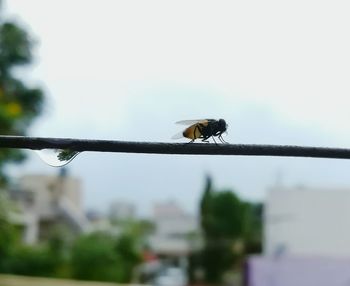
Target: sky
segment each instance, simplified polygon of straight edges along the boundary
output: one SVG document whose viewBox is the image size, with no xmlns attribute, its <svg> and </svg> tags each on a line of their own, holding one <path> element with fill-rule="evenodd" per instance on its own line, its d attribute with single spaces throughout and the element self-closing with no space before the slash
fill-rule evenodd
<svg viewBox="0 0 350 286">
<path fill-rule="evenodd" d="M 350 111 L 350 54 L 349 19 L 350 5 L 348 1 L 181 1 L 51 0 L 6 0 L 3 12 L 7 19 L 15 20 L 28 29 L 36 43 L 33 64 L 18 73 L 30 84 L 42 87 L 46 95 L 45 110 L 28 132 L 31 136 L 171 142 L 170 138 L 183 128 L 173 123 L 179 120 L 205 118 L 224 118 L 230 126 L 225 140 L 231 143 L 264 144 L 292 144 L 314 146 L 349 147 Z M 245 200 L 263 200 L 269 187 L 279 181 L 288 186 L 303 185 L 314 187 L 350 187 L 348 171 L 350 163 L 344 160 L 225 156 L 148 155 L 87 152 L 79 155 L 68 167 L 69 173 L 82 179 L 85 207 L 105 211 L 112 200 L 126 200 L 137 204 L 140 214 L 150 214 L 152 202 L 174 199 L 194 214 L 204 185 L 205 175 L 210 173 L 218 190 L 233 189 Z M 56 174 L 58 169 L 47 166 L 31 152 L 28 161 L 23 165 L 11 167 L 10 172 L 15 176 L 39 173 Z"/>
</svg>

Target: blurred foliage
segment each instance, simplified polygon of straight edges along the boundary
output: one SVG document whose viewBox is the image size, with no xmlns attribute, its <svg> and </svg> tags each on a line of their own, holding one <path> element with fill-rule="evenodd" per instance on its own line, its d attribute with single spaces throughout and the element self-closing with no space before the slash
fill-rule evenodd
<svg viewBox="0 0 350 286">
<path fill-rule="evenodd" d="M 77 279 L 103 281 L 124 282 L 130 282 L 133 274 L 133 269 L 140 260 L 140 256 L 135 248 L 134 241 L 132 237 L 124 235 L 117 237 L 104 233 L 95 233 L 83 236 L 78 239 L 72 249 L 72 262 L 71 260 L 72 277 Z"/>
<path fill-rule="evenodd" d="M 48 236 L 47 247 L 49 254 L 54 257 L 56 262 L 54 271 L 52 276 L 62 278 L 69 278 L 71 275 L 70 265 L 71 253 L 71 249 L 74 242 L 74 235 L 66 225 L 58 224 L 53 227 L 50 231 Z"/>
<path fill-rule="evenodd" d="M 201 252 L 194 255 L 191 260 L 193 267 L 201 267 L 204 271 L 205 275 L 204 279 L 210 283 L 217 283 L 222 281 L 223 276 L 226 271 L 231 270 L 235 267 L 239 267 L 245 255 L 254 252 L 259 252 L 261 249 L 261 244 L 262 236 L 261 232 L 262 226 L 261 216 L 262 210 L 261 204 L 255 204 L 242 201 L 233 191 L 214 191 L 211 178 L 207 177 L 204 191 L 200 202 L 201 224 L 204 240 L 204 246 Z"/>
<path fill-rule="evenodd" d="M 32 53 L 33 41 L 24 28 L 14 22 L 4 20 L 4 17 L 0 10 L 0 135 L 24 135 L 27 129 L 35 118 L 41 113 L 43 106 L 43 93 L 41 89 L 35 87 L 31 87 L 15 76 L 17 69 L 30 64 L 32 60 Z M 21 151 L 13 149 L 0 149 L 0 184 L 5 185 L 7 177 L 4 171 L 4 164 L 11 162 L 19 162 L 24 159 L 24 155 Z"/>
<path fill-rule="evenodd" d="M 124 283 L 128 283 L 132 280 L 135 268 L 141 261 L 141 254 L 136 244 L 137 238 L 125 233 L 117 236 L 102 232 L 98 232 L 82 235 L 74 239 L 63 226 L 58 226 L 50 233 L 48 241 L 42 243 L 37 245 L 23 245 L 20 240 L 8 239 L 5 243 L 17 241 L 9 248 L 5 248 L 0 257 L 0 272 L 22 275 L 67 278 L 72 278 L 84 280 L 105 281 Z M 7 235 L 12 235 L 15 229 L 11 228 Z"/>
<path fill-rule="evenodd" d="M 65 149 L 60 151 L 59 152 L 57 156 L 57 158 L 61 161 L 69 161 L 75 158 L 79 153 L 78 151 L 74 151 L 69 149 Z"/>
<path fill-rule="evenodd" d="M 0 271 L 5 272 L 9 267 L 8 263 L 8 259 L 12 254 L 18 242 L 19 238 L 18 232 L 15 226 L 10 223 L 9 212 L 11 205 L 4 192 L 0 190 Z"/>
<path fill-rule="evenodd" d="M 244 240 L 244 249 L 246 254 L 261 253 L 262 249 L 262 239 L 263 225 L 262 221 L 263 215 L 263 203 L 249 203 L 245 202 L 244 204 L 245 212 L 243 240 Z"/>
<path fill-rule="evenodd" d="M 120 266 L 122 262 L 121 258 L 115 250 L 115 246 L 116 242 L 114 238 L 108 235 L 101 233 L 94 233 L 94 234 L 83 236 L 77 240 L 72 250 L 72 259 L 71 268 L 73 278 L 86 280 L 119 281 L 121 274 Z"/>
<path fill-rule="evenodd" d="M 116 282 L 126 283 L 130 283 L 133 277 L 134 273 L 135 266 L 141 262 L 141 257 L 140 253 L 136 247 L 136 242 L 137 238 L 135 236 L 131 236 L 126 234 L 120 236 L 117 240 L 115 247 L 116 252 L 118 253 L 122 260 L 120 280 Z"/>
<path fill-rule="evenodd" d="M 111 220 L 112 225 L 120 228 L 123 232 L 124 233 L 135 239 L 135 243 L 140 247 L 143 247 L 145 243 L 146 238 L 155 231 L 155 227 L 154 223 L 146 219 L 137 220 L 133 219 L 117 219 L 111 216 L 109 218 L 110 222 Z"/>
<path fill-rule="evenodd" d="M 20 239 L 19 235 L 20 231 L 12 224 L 7 220 L 6 229 L 1 229 L 0 235 L 0 239 L 3 239 L 0 243 L 4 247 L 0 257 L 0 272 L 32 276 L 45 276 L 68 277 L 67 270 L 63 276 L 62 272 L 62 268 L 66 268 L 68 261 L 67 251 L 68 251 L 66 240 L 67 240 L 64 236 L 68 232 L 62 232 L 61 228 L 54 229 L 55 232 L 50 235 L 49 239 L 46 243 L 38 245 L 24 245 Z M 6 238 L 5 234 L 7 234 L 8 240 L 3 240 Z"/>
<path fill-rule="evenodd" d="M 53 276 L 58 265 L 60 263 L 47 247 L 43 246 L 29 246 L 18 244 L 11 256 L 7 260 L 7 272 L 14 274 L 33 276 Z"/>
<path fill-rule="evenodd" d="M 2 6 L 0 0 L 0 135 L 24 135 L 26 130 L 30 125 L 35 117 L 41 113 L 43 105 L 43 92 L 38 88 L 30 87 L 17 77 L 18 72 L 18 68 L 30 64 L 32 60 L 32 51 L 33 42 L 24 28 L 14 22 L 5 20 L 1 10 Z M 28 272 L 39 275 L 43 275 L 49 272 L 48 268 L 51 264 L 49 262 L 50 258 L 45 254 L 45 250 L 20 246 L 19 230 L 12 223 L 12 216 L 16 212 L 6 197 L 3 189 L 0 189 L 0 271 L 24 274 Z M 21 162 L 24 158 L 24 154 L 20 150 L 12 149 L 6 149 L 0 148 L 0 187 L 5 187 L 8 179 L 3 167 L 10 162 Z"/>
</svg>

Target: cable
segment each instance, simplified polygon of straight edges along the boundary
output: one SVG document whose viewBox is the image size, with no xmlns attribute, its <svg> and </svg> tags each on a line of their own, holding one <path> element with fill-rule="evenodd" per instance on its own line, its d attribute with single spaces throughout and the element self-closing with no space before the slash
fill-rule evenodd
<svg viewBox="0 0 350 286">
<path fill-rule="evenodd" d="M 253 156 L 272 156 L 295 157 L 333 158 L 340 159 L 350 159 L 350 149 L 321 147 L 292 146 L 286 145 L 269 145 L 247 144 L 218 144 L 196 143 L 169 143 L 147 142 L 136 142 L 105 140 L 77 139 L 65 138 L 49 138 L 37 137 L 15 136 L 0 136 L 0 148 L 16 148 L 37 150 L 44 149 L 67 149 L 80 152 L 87 151 L 112 152 L 137 153 L 162 154 L 176 154 L 199 155 L 230 155 Z"/>
</svg>

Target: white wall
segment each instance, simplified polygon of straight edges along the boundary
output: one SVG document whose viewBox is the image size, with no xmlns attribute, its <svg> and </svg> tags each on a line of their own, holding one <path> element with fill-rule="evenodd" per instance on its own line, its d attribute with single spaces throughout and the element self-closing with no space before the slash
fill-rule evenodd
<svg viewBox="0 0 350 286">
<path fill-rule="evenodd" d="M 30 191 L 35 194 L 34 198 L 35 198 L 34 206 L 36 210 L 36 213 L 40 216 L 47 216 L 47 217 L 56 215 L 56 210 L 54 207 L 58 197 L 62 197 L 63 196 L 69 199 L 74 207 L 78 212 L 82 212 L 81 183 L 79 179 L 71 177 L 65 177 L 64 180 L 56 176 L 38 175 L 27 175 L 19 178 L 19 187 L 21 190 Z"/>
<path fill-rule="evenodd" d="M 323 256 L 350 257 L 350 189 L 325 189 L 293 188 L 289 189 L 277 187 L 269 191 L 266 202 L 264 222 L 264 231 L 265 235 L 264 248 L 265 254 L 270 255 L 281 253 L 291 255 L 306 255 Z"/>
</svg>

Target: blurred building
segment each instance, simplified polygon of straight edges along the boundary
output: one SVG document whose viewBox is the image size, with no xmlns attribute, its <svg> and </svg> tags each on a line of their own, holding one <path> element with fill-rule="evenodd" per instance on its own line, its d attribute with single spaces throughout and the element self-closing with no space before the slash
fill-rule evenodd
<svg viewBox="0 0 350 286">
<path fill-rule="evenodd" d="M 186 267 L 188 255 L 197 247 L 198 243 L 195 235 L 199 230 L 198 221 L 196 217 L 188 214 L 178 205 L 174 201 L 169 201 L 171 202 L 159 203 L 154 206 L 154 214 L 153 221 L 155 225 L 155 233 L 150 239 L 150 247 L 157 256 L 172 263 Z"/>
<path fill-rule="evenodd" d="M 135 205 L 129 202 L 123 201 L 115 201 L 111 203 L 109 210 L 109 218 L 112 220 L 119 221 L 128 220 L 132 220 L 136 218 L 136 209 Z"/>
<path fill-rule="evenodd" d="M 83 211 L 82 204 L 82 196 L 81 183 L 79 179 L 69 176 L 65 172 L 62 168 L 61 172 L 58 176 L 38 175 L 28 175 L 21 177 L 15 187 L 9 191 L 9 195 L 12 201 L 14 201 L 19 209 L 19 212 L 13 213 L 12 220 L 23 228 L 23 240 L 27 243 L 34 243 L 47 238 L 53 228 L 57 226 L 64 226 L 72 233 L 79 233 L 87 231 L 88 227 L 88 222 Z"/>
<path fill-rule="evenodd" d="M 324 188 L 309 188 L 303 187 L 289 188 L 277 187 L 270 190 L 267 196 L 265 208 L 264 227 L 265 236 L 264 247 L 265 254 L 270 255 L 278 255 L 282 254 L 289 255 L 346 257 L 350 257 L 350 189 Z"/>
<path fill-rule="evenodd" d="M 187 213 L 177 204 L 173 201 L 154 204 L 152 221 L 154 224 L 154 233 L 149 237 L 148 242 L 149 250 L 146 251 L 145 262 L 140 268 L 140 273 L 143 277 L 147 277 L 144 283 L 152 283 L 152 285 L 186 285 L 188 279 L 187 275 L 188 271 L 189 255 L 199 247 L 199 225 L 196 217 Z"/>
<path fill-rule="evenodd" d="M 269 190 L 266 201 L 264 219 L 264 255 L 249 257 L 246 270 L 246 286 L 268 286 L 272 285 L 287 286 L 297 285 L 302 286 L 316 285 L 321 286 L 326 286 L 330 285 L 339 286 L 349 285 L 350 281 L 350 188 L 315 188 L 299 187 L 289 188 L 277 186 Z"/>
<path fill-rule="evenodd" d="M 116 224 L 105 214 L 95 210 L 90 210 L 86 212 L 86 216 L 89 222 L 89 231 L 92 232 L 102 232 L 107 233 L 114 236 L 118 236 L 123 233 L 123 226 Z"/>
</svg>

